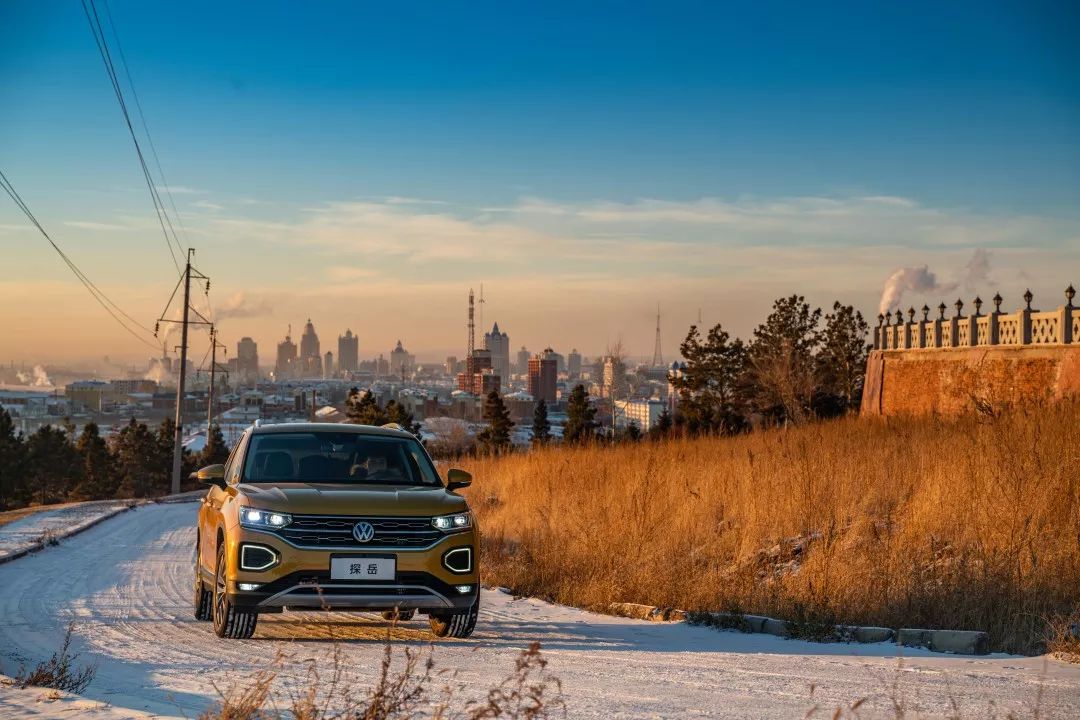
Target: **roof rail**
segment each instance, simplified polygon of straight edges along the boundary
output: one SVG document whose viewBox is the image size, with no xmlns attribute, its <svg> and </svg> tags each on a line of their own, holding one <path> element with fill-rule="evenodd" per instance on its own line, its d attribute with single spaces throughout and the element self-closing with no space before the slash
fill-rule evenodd
<svg viewBox="0 0 1080 720">
<path fill-rule="evenodd" d="M 401 424 L 394 422 L 382 424 L 381 427 L 387 429 L 396 430 L 405 432 L 406 430 Z"/>
</svg>

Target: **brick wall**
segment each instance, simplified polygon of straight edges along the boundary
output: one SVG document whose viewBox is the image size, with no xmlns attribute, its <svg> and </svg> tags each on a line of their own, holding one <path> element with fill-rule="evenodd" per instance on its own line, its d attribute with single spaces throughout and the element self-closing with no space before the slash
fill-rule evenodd
<svg viewBox="0 0 1080 720">
<path fill-rule="evenodd" d="M 861 411 L 865 415 L 939 414 L 953 415 L 974 410 L 983 405 L 998 407 L 1028 402 L 1080 396 L 1080 345 L 906 350 L 874 350 L 868 362 L 866 383 Z"/>
</svg>

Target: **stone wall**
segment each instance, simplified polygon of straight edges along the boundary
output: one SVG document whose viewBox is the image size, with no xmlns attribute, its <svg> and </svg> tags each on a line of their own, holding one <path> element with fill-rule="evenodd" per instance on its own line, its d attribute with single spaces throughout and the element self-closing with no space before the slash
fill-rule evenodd
<svg viewBox="0 0 1080 720">
<path fill-rule="evenodd" d="M 953 415 L 988 407 L 999 407 L 1069 397 L 1080 397 L 1080 345 L 1060 346 L 961 348 L 946 350 L 874 350 L 868 362 L 862 407 L 863 415 L 911 415 L 930 414 Z"/>
<path fill-rule="evenodd" d="M 923 306 L 921 320 L 915 321 L 916 310 L 910 307 L 906 323 L 900 309 L 895 310 L 895 324 L 890 314 L 879 315 L 874 334 L 874 349 L 869 357 L 861 411 L 866 415 L 931 414 L 953 415 L 969 411 L 1080 396 L 1080 308 L 1073 307 L 1074 289 L 1070 286 L 1065 292 L 1066 304 L 1050 311 L 1032 309 L 1033 294 L 1029 291 L 1024 294 L 1025 306 L 1013 313 L 1001 312 L 1002 297 L 994 296 L 994 310 L 984 315 L 980 298 L 974 299 L 975 314 L 963 316 L 963 301 L 955 301 L 956 314 L 946 319 L 944 302 L 938 308 L 939 318 L 929 319 L 930 308 Z"/>
</svg>

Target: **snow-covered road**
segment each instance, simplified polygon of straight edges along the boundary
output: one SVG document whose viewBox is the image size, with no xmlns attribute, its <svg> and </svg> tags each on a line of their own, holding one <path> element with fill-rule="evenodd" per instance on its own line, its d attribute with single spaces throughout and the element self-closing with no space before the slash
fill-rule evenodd
<svg viewBox="0 0 1080 720">
<path fill-rule="evenodd" d="M 1041 658 L 944 656 L 890 645 L 829 645 L 602 616 L 533 600 L 516 600 L 498 591 L 485 591 L 477 633 L 466 641 L 437 641 L 433 651 L 437 667 L 456 670 L 469 695 L 478 696 L 508 673 L 519 650 L 539 639 L 553 675 L 561 678 L 571 717 L 801 717 L 816 704 L 827 718 L 835 707 L 869 697 L 861 716 L 890 716 L 894 695 L 924 716 L 949 714 L 954 700 L 967 718 L 1012 710 L 1027 718 L 1040 702 L 1040 717 L 1080 717 L 1080 668 Z M 190 597 L 196 504 L 147 505 L 119 515 L 57 546 L 0 566 L 0 669 L 11 676 L 20 666 L 48 658 L 60 644 L 68 621 L 76 621 L 76 648 L 98 665 L 98 675 L 84 695 L 110 703 L 117 709 L 192 717 L 217 699 L 213 684 L 241 683 L 282 653 L 284 679 L 304 675 L 303 659 L 314 658 L 329 666 L 334 634 L 348 666 L 363 681 L 376 675 L 389 626 L 375 615 L 289 613 L 262 617 L 255 639 L 235 642 L 216 639 L 209 625 L 192 619 Z M 424 647 L 430 640 L 421 618 L 392 630 L 394 645 Z M 13 713 L 18 702 L 0 687 L 0 708 Z"/>
</svg>

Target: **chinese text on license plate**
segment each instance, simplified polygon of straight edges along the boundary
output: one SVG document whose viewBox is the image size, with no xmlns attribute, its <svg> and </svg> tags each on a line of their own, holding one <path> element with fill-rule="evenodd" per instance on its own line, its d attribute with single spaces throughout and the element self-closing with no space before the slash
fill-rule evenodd
<svg viewBox="0 0 1080 720">
<path fill-rule="evenodd" d="M 395 579 L 396 561 L 393 557 L 332 557 L 331 562 L 331 579 L 338 580 L 386 581 Z"/>
</svg>

